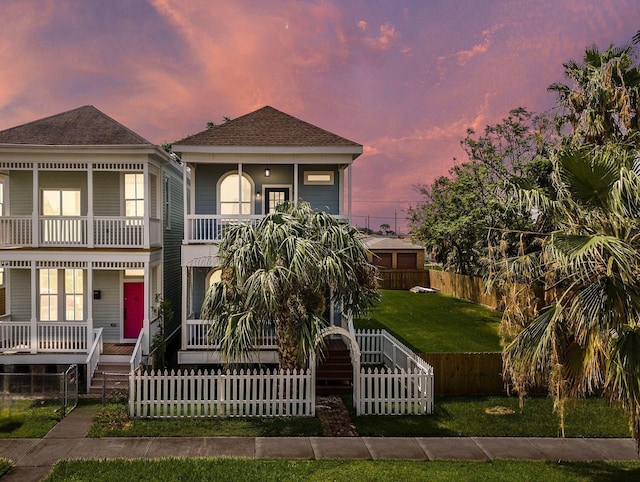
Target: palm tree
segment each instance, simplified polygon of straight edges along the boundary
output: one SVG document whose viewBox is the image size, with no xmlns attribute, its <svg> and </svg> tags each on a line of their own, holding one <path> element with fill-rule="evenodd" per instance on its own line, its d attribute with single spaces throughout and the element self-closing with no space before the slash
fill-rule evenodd
<svg viewBox="0 0 640 482">
<path fill-rule="evenodd" d="M 632 434 L 640 444 L 640 150 L 630 144 L 610 143 L 602 146 L 569 147 L 552 159 L 554 192 L 551 197 L 535 191 L 522 192 L 523 198 L 530 207 L 537 206 L 555 230 L 530 236 L 536 239 L 524 244 L 519 256 L 508 259 L 495 259 L 493 281 L 505 288 L 507 307 L 503 321 L 505 375 L 522 397 L 532 385 L 547 385 L 562 419 L 565 401 L 596 393 L 604 393 L 612 400 L 619 401 L 628 414 Z M 535 285 L 544 286 L 546 294 L 542 309 L 523 302 L 525 289 Z"/>
<path fill-rule="evenodd" d="M 327 326 L 326 313 L 333 306 L 340 307 L 347 315 L 360 315 L 371 307 L 377 298 L 377 269 L 367 261 L 367 251 L 354 228 L 323 212 L 315 212 L 308 203 L 301 202 L 296 205 L 283 203 L 275 212 L 264 217 L 256 224 L 239 224 L 229 227 L 220 243 L 218 255 L 222 272 L 221 281 L 214 284 L 206 295 L 202 309 L 203 318 L 210 320 L 210 336 L 223 340 L 221 349 L 227 362 L 237 361 L 253 349 L 256 337 L 268 325 L 276 325 L 280 366 L 286 369 L 303 368 L 317 345 L 320 332 Z"/>
<path fill-rule="evenodd" d="M 631 131 L 637 130 L 639 126 L 640 70 L 634 63 L 634 45 L 619 48 L 611 46 L 606 51 L 599 51 L 594 45 L 586 51 L 582 64 L 572 60 L 564 64 L 565 73 L 572 85 L 554 83 L 547 89 L 558 93 L 558 102 L 564 113 L 564 118 L 572 127 L 571 139 L 576 143 L 601 144 L 610 139 L 623 139 Z"/>
</svg>

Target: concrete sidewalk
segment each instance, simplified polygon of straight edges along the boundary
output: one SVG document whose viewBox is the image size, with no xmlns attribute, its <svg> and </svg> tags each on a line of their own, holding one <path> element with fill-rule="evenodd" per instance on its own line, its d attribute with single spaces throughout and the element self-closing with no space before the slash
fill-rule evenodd
<svg viewBox="0 0 640 482">
<path fill-rule="evenodd" d="M 135 438 L 85 438 L 97 406 L 81 406 L 74 410 L 42 439 L 0 439 L 0 455 L 14 461 L 16 465 L 2 480 L 27 482 L 40 480 L 46 476 L 55 462 L 62 459 L 89 458 L 93 459 L 118 458 L 208 457 L 281 458 L 321 459 L 332 458 L 358 459 L 449 460 L 477 460 L 506 459 L 564 461 L 640 460 L 633 439 L 619 439 L 451 437 L 438 438 L 416 437 L 399 438 L 355 437 L 189 437 Z"/>
</svg>

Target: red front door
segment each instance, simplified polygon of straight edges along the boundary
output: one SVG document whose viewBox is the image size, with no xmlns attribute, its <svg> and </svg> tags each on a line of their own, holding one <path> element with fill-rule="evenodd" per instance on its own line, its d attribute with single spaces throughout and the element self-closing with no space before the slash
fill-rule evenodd
<svg viewBox="0 0 640 482">
<path fill-rule="evenodd" d="M 137 338 L 143 326 L 144 312 L 144 283 L 124 283 L 124 338 Z"/>
</svg>

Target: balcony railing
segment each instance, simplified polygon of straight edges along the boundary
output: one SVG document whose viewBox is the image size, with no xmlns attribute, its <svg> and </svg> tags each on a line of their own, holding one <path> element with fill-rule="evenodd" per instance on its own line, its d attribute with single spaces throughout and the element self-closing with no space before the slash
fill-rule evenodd
<svg viewBox="0 0 640 482">
<path fill-rule="evenodd" d="M 187 344 L 186 348 L 192 350 L 207 350 L 218 351 L 220 348 L 220 340 L 212 339 L 209 334 L 209 323 L 207 320 L 195 319 L 189 319 L 187 322 Z M 265 350 L 277 348 L 277 338 L 274 327 L 265 327 L 262 333 L 256 338 L 255 343 L 256 349 Z"/>
<path fill-rule="evenodd" d="M 145 247 L 145 217 L 94 217 L 93 222 L 93 228 L 90 234 L 89 222 L 87 217 L 81 216 L 50 217 L 44 216 L 40 217 L 38 223 L 39 236 L 35 237 L 33 227 L 33 218 L 29 216 L 6 216 L 0 218 L 0 247 L 18 247 L 22 246 L 41 247 L 111 247 L 137 248 Z M 161 220 L 149 219 L 149 245 L 155 245 L 160 243 L 162 234 Z"/>
<path fill-rule="evenodd" d="M 86 353 L 88 349 L 87 344 L 87 324 L 83 322 L 36 322 L 36 337 L 33 337 L 32 325 L 31 321 L 0 321 L 0 353 L 26 353 L 49 352 Z"/>
<path fill-rule="evenodd" d="M 257 223 L 264 215 L 242 215 L 241 217 L 230 215 L 186 215 L 186 237 L 185 242 L 188 244 L 201 244 L 215 242 L 221 240 L 225 229 L 232 225 L 240 223 Z M 335 218 L 342 222 L 348 222 L 348 218 L 337 214 Z"/>
<path fill-rule="evenodd" d="M 187 215 L 186 224 L 187 228 L 186 239 L 187 243 L 197 244 L 198 243 L 206 243 L 220 240 L 226 228 L 232 225 L 240 223 L 255 223 L 264 216 L 260 215 L 244 215 L 241 217 L 230 215 Z"/>
</svg>

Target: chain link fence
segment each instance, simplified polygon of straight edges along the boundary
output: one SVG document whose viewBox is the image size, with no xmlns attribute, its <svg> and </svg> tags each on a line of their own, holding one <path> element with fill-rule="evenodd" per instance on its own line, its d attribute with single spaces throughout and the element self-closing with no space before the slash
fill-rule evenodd
<svg viewBox="0 0 640 482">
<path fill-rule="evenodd" d="M 78 401 L 78 365 L 71 365 L 64 372 L 56 373 L 0 373 L 0 409 L 10 412 L 17 403 L 24 404 L 25 401 L 30 401 L 32 405 L 47 406 L 53 406 L 62 419 L 76 406 Z"/>
</svg>

